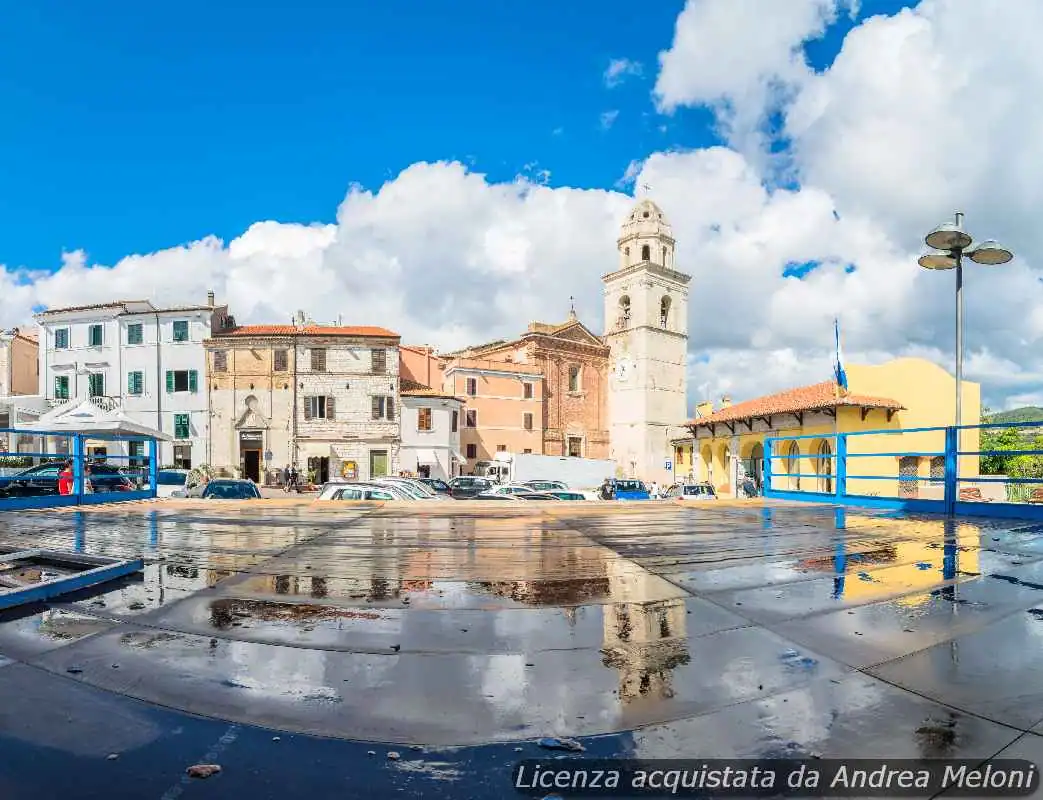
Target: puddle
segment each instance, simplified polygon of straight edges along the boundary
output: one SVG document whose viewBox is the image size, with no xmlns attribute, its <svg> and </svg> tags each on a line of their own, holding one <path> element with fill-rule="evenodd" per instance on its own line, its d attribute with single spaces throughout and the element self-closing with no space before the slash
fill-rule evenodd
<svg viewBox="0 0 1043 800">
<path fill-rule="evenodd" d="M 0 652 L 19 658 L 26 657 L 75 642 L 89 636 L 112 629 L 112 623 L 62 608 L 51 608 L 39 604 L 0 613 Z"/>
</svg>

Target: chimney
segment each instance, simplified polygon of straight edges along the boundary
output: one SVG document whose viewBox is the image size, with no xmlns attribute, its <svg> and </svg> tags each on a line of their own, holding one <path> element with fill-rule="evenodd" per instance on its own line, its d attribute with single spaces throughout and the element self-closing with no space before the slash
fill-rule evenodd
<svg viewBox="0 0 1043 800">
<path fill-rule="evenodd" d="M 732 404 L 732 400 L 730 395 L 724 395 L 721 399 L 721 408 L 724 409 L 729 408 Z"/>
<path fill-rule="evenodd" d="M 213 308 L 215 305 L 216 298 L 214 290 L 207 291 L 207 306 Z"/>
<path fill-rule="evenodd" d="M 710 416 L 713 412 L 713 405 L 711 401 L 705 401 L 697 404 L 696 409 L 697 416 L 703 418 Z"/>
</svg>

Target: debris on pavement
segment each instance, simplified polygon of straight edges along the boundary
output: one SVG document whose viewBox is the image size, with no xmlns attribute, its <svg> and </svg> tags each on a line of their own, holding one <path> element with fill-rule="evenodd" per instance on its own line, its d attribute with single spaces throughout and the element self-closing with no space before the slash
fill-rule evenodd
<svg viewBox="0 0 1043 800">
<path fill-rule="evenodd" d="M 577 741 L 573 739 L 553 737 L 544 737 L 537 741 L 538 746 L 545 749 L 556 750 L 563 750 L 577 752 L 585 751 L 585 747 Z"/>
<path fill-rule="evenodd" d="M 395 761 L 399 760 L 401 757 L 399 752 L 393 751 L 389 751 L 386 757 L 388 760 Z"/>
<path fill-rule="evenodd" d="M 201 779 L 206 779 L 222 771 L 221 766 L 216 764 L 197 764 L 187 768 L 186 773 L 189 777 Z"/>
<path fill-rule="evenodd" d="M 111 761 L 116 760 L 119 758 L 119 754 L 115 753 L 110 753 L 106 758 Z"/>
</svg>

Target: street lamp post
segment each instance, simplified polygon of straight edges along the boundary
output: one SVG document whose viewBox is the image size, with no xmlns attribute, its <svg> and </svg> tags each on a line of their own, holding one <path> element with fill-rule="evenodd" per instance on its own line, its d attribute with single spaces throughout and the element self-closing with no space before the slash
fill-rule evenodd
<svg viewBox="0 0 1043 800">
<path fill-rule="evenodd" d="M 1004 264 L 1012 260 L 1014 254 L 994 240 L 987 240 L 980 243 L 974 243 L 971 236 L 962 229 L 963 212 L 956 211 L 954 223 L 945 223 L 936 228 L 925 237 L 925 243 L 936 251 L 919 257 L 918 263 L 922 268 L 934 270 L 956 269 L 956 373 L 955 424 L 958 429 L 962 422 L 963 327 L 963 256 L 968 257 L 977 264 L 991 266 Z"/>
</svg>

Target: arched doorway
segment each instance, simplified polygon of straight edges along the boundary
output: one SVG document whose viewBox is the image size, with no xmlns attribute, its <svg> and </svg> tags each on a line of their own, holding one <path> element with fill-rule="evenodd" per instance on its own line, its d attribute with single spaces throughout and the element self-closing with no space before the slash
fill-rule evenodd
<svg viewBox="0 0 1043 800">
<path fill-rule="evenodd" d="M 833 493 L 833 464 L 831 443 L 827 440 L 820 440 L 815 451 L 816 457 L 815 461 L 816 465 L 815 473 L 819 476 L 816 480 L 817 491 L 829 494 Z"/>
<path fill-rule="evenodd" d="M 764 463 L 764 449 L 761 441 L 745 442 L 740 452 L 744 477 L 752 480 L 759 495 L 763 487 Z"/>
<path fill-rule="evenodd" d="M 701 449 L 701 459 L 702 463 L 701 468 L 702 479 L 712 484 L 714 480 L 714 472 L 711 448 L 707 445 Z"/>
<path fill-rule="evenodd" d="M 791 440 L 786 451 L 785 466 L 785 471 L 789 476 L 787 479 L 787 484 L 790 490 L 800 491 L 801 487 L 801 481 L 799 474 L 801 471 L 801 462 L 798 441 Z"/>
</svg>

